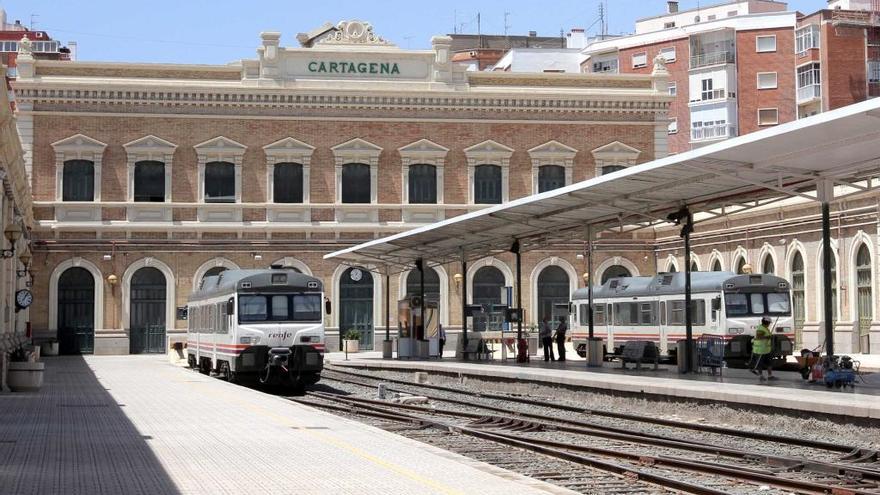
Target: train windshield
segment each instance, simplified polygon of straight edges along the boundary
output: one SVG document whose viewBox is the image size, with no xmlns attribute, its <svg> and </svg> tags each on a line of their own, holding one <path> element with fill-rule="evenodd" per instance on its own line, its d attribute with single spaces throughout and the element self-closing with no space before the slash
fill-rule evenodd
<svg viewBox="0 0 880 495">
<path fill-rule="evenodd" d="M 321 322 L 321 312 L 322 300 L 320 294 L 274 294 L 270 295 L 239 295 L 239 322 Z"/>
<path fill-rule="evenodd" d="M 791 315 L 790 297 L 788 293 L 725 293 L 725 299 L 726 311 L 728 316 L 749 316 L 772 315 Z"/>
</svg>

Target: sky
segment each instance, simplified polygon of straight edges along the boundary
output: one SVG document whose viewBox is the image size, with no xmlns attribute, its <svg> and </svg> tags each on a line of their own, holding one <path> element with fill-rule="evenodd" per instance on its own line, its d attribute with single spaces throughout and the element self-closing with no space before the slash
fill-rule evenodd
<svg viewBox="0 0 880 495">
<path fill-rule="evenodd" d="M 297 33 L 309 31 L 326 23 L 349 19 L 369 21 L 378 35 L 404 48 L 428 49 L 432 35 L 460 32 L 476 34 L 478 13 L 483 34 L 504 34 L 506 23 L 509 34 L 526 34 L 532 30 L 543 36 L 554 36 L 573 27 L 587 28 L 590 34 L 596 33 L 600 0 L 452 0 L 426 2 L 410 0 L 325 0 L 321 1 L 289 0 L 157 0 L 145 1 L 115 0 L 0 0 L 10 23 L 17 19 L 63 42 L 78 41 L 78 60 L 219 64 L 255 57 L 260 31 L 281 31 L 283 46 L 300 46 L 295 38 Z M 630 33 L 637 18 L 662 14 L 666 8 L 666 0 L 606 0 L 610 33 Z M 790 0 L 789 9 L 810 13 L 825 6 L 827 0 Z M 681 10 L 698 6 L 697 0 L 681 0 Z M 721 0 L 701 0 L 704 6 Z"/>
</svg>

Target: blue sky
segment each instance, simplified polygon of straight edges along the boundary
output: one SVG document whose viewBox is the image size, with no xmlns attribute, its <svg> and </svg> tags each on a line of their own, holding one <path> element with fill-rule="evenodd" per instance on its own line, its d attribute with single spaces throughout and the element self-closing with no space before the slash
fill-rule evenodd
<svg viewBox="0 0 880 495">
<path fill-rule="evenodd" d="M 319 2 L 300 0 L 152 0 L 148 2 L 124 0 L 1 0 L 0 5 L 7 11 L 8 23 L 18 19 L 29 25 L 34 14 L 35 29 L 45 30 L 60 41 L 77 40 L 79 47 L 79 60 L 197 63 L 218 64 L 255 56 L 260 31 L 273 30 L 282 32 L 282 46 L 298 46 L 294 35 L 319 26 L 327 21 L 357 18 L 371 22 L 378 34 L 404 48 L 429 48 L 431 35 L 450 33 L 456 25 L 464 32 L 477 32 L 476 15 L 481 12 L 482 33 L 504 33 L 506 11 L 510 34 L 524 34 L 533 29 L 541 35 L 552 36 L 572 27 L 588 27 L 597 19 L 599 0 L 516 0 L 500 1 L 478 0 L 447 0 L 443 2 L 422 2 L 398 0 L 324 0 Z M 636 18 L 660 14 L 665 11 L 666 0 L 608 0 L 609 32 L 614 33 L 631 32 Z M 823 8 L 827 0 L 793 0 L 788 2 L 790 9 L 808 13 Z M 697 7 L 697 0 L 681 0 L 681 9 Z M 703 5 L 720 2 L 702 0 Z"/>
</svg>

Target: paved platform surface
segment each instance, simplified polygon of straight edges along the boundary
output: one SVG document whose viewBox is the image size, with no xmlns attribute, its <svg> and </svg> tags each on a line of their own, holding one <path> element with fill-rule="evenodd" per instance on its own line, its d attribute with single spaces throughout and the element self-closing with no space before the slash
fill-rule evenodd
<svg viewBox="0 0 880 495">
<path fill-rule="evenodd" d="M 351 354 L 346 362 L 344 353 L 329 353 L 326 358 L 332 363 L 353 367 L 376 367 L 464 373 L 474 376 L 495 376 L 507 379 L 523 380 L 604 390 L 657 395 L 688 399 L 708 400 L 753 406 L 767 406 L 793 410 L 865 418 L 880 419 L 880 374 L 864 375 L 868 383 L 861 383 L 853 389 L 827 390 L 824 385 L 808 384 L 796 373 L 776 372 L 780 380 L 761 383 L 746 370 L 724 369 L 720 376 L 701 375 L 680 375 L 674 368 L 661 366 L 656 372 L 650 369 L 622 371 L 619 363 L 607 363 L 601 368 L 586 368 L 584 359 L 548 363 L 534 359 L 528 364 L 518 364 L 513 361 L 475 361 L 460 362 L 450 358 L 438 361 L 383 360 L 378 352 Z"/>
<path fill-rule="evenodd" d="M 164 357 L 143 356 L 46 358 L 45 387 L 38 393 L 0 394 L 0 494 L 188 494 L 192 493 L 279 494 L 541 494 L 571 492 L 371 427 L 171 365 Z"/>
</svg>

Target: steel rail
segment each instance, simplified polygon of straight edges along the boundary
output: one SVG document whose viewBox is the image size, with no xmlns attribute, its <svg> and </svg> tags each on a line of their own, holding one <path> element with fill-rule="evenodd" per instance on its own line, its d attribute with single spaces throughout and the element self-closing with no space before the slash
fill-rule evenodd
<svg viewBox="0 0 880 495">
<path fill-rule="evenodd" d="M 756 440 L 761 440 L 797 446 L 817 448 L 847 454 L 851 454 L 865 450 L 858 447 L 844 445 L 796 437 L 788 437 L 766 433 L 749 431 L 710 425 L 700 425 L 678 421 L 659 418 L 654 418 L 632 414 L 607 411 L 586 408 L 499 394 L 468 391 L 440 385 L 426 384 L 417 384 L 403 380 L 365 376 L 346 370 L 341 370 L 334 366 L 324 370 L 367 379 L 450 392 L 473 397 L 482 397 L 490 399 L 506 401 L 591 415 L 647 423 L 692 430 L 722 434 Z"/>
<path fill-rule="evenodd" d="M 690 460 L 671 456 L 655 456 L 629 453 L 616 450 L 537 439 L 496 432 L 487 432 L 467 426 L 448 425 L 441 422 L 434 422 L 435 426 L 481 438 L 498 441 L 533 451 L 540 452 L 545 449 L 563 455 L 569 460 L 579 457 L 563 451 L 571 451 L 596 454 L 649 465 L 660 465 L 688 471 L 720 476 L 753 484 L 765 484 L 812 494 L 859 495 L 876 495 L 876 492 L 869 492 L 848 487 L 782 478 L 777 477 L 774 473 L 749 469 L 737 466 Z M 372 405 L 360 404 L 355 400 L 324 393 L 318 394 L 312 393 L 320 398 L 392 415 L 397 413 L 392 409 Z M 427 422 L 434 421 L 403 414 L 401 418 L 411 421 L 420 419 Z M 407 410 L 413 405 L 383 403 L 398 408 L 405 405 Z M 702 487 L 697 487 L 701 490 L 713 490 L 709 493 L 725 493 Z M 662 477 L 665 481 L 672 481 L 677 484 L 683 482 Z M 619 468 L 624 467 L 611 463 L 606 463 Z M 646 475 L 657 476 L 650 473 L 642 473 Z M 665 483 L 663 486 L 674 487 Z M 474 413 L 468 413 L 469 418 Z M 584 458 L 591 461 L 597 460 Z"/>
</svg>

